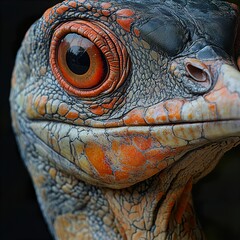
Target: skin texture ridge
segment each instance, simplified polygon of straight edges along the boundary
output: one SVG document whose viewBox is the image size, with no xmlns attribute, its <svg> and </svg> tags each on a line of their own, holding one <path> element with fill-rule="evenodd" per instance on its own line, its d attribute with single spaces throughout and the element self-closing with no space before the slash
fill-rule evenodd
<svg viewBox="0 0 240 240">
<path fill-rule="evenodd" d="M 112 1 L 66 0 L 48 9 L 29 29 L 18 52 L 12 76 L 12 85 L 10 97 L 12 124 L 22 158 L 31 176 L 42 211 L 54 239 L 64 240 L 89 239 L 105 240 L 110 239 L 149 239 L 169 240 L 178 239 L 206 239 L 195 214 L 191 193 L 193 185 L 213 170 L 225 152 L 240 144 L 240 90 L 239 53 L 240 41 L 238 7 L 225 1 L 213 0 L 188 0 Z"/>
</svg>

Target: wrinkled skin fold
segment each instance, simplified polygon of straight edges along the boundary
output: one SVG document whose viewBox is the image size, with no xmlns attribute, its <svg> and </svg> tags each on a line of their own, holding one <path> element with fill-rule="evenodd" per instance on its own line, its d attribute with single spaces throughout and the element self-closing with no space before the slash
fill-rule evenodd
<svg viewBox="0 0 240 240">
<path fill-rule="evenodd" d="M 161 1 L 102 1 L 75 0 L 62 2 L 45 11 L 41 18 L 32 25 L 26 35 L 18 52 L 12 78 L 12 85 L 10 98 L 12 122 L 21 155 L 32 178 L 40 206 L 54 239 L 187 239 L 205 239 L 200 225 L 195 216 L 191 193 L 193 185 L 213 170 L 225 152 L 240 144 L 240 75 L 238 63 L 239 41 L 239 14 L 236 6 L 223 1 L 211 0 L 203 2 L 199 0 Z"/>
</svg>

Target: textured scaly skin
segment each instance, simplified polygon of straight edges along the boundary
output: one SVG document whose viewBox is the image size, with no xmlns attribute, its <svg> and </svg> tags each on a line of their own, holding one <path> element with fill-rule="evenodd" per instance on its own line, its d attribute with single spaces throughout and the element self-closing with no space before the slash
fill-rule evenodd
<svg viewBox="0 0 240 240">
<path fill-rule="evenodd" d="M 209 22 L 219 23 L 214 16 L 220 16 L 224 19 L 235 19 L 236 14 L 229 4 L 219 1 L 174 1 L 114 1 L 110 2 L 80 0 L 62 2 L 50 9 L 29 29 L 18 53 L 12 79 L 12 87 L 10 99 L 13 125 L 21 154 L 32 178 L 40 205 L 51 232 L 55 239 L 198 239 L 205 239 L 201 228 L 195 217 L 191 195 L 192 185 L 211 171 L 225 152 L 240 143 L 240 74 L 237 69 L 235 56 L 226 52 L 220 40 L 225 36 L 218 33 L 221 39 L 210 44 L 205 38 L 211 30 L 196 28 L 191 40 L 183 28 L 181 41 L 185 42 L 184 47 L 174 53 L 166 54 L 164 49 L 156 48 L 153 41 L 144 35 L 143 26 L 153 18 L 167 12 L 177 15 L 181 12 L 182 17 L 174 17 L 192 30 L 198 16 L 202 16 L 205 20 L 206 8 L 210 11 Z M 90 98 L 75 96 L 64 89 L 53 72 L 51 51 L 53 43 L 51 39 L 56 29 L 63 23 L 79 20 L 102 23 L 108 30 L 106 33 L 116 35 L 122 49 L 126 48 L 131 61 L 126 63 L 130 70 L 124 82 L 109 93 Z M 193 71 L 192 66 L 206 73 L 204 81 L 195 81 L 197 77 Z M 234 44 L 235 27 L 230 40 Z"/>
</svg>

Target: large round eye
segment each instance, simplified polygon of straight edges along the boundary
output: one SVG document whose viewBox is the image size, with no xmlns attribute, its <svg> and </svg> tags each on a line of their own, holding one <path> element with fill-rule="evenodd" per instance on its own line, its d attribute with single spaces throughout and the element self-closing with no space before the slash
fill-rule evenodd
<svg viewBox="0 0 240 240">
<path fill-rule="evenodd" d="M 70 33 L 63 38 L 58 48 L 57 60 L 59 68 L 62 73 L 63 77 L 72 85 L 78 88 L 83 89 L 87 89 L 95 87 L 105 80 L 108 74 L 108 66 L 104 55 L 96 45 L 92 42 L 85 38 L 80 35 L 74 33 Z"/>
<path fill-rule="evenodd" d="M 54 75 L 61 86 L 70 94 L 80 97 L 94 97 L 111 92 L 120 86 L 126 78 L 129 71 L 130 61 L 126 48 L 106 26 L 100 23 L 90 22 L 79 20 L 78 21 L 68 22 L 61 25 L 57 28 L 53 35 L 50 50 L 50 63 Z"/>
</svg>

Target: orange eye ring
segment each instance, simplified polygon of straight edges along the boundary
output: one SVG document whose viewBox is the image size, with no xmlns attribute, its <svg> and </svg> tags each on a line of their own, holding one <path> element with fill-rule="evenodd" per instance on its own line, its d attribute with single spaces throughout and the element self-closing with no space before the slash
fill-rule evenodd
<svg viewBox="0 0 240 240">
<path fill-rule="evenodd" d="M 110 30 L 104 25 L 98 22 L 89 22 L 82 20 L 76 20 L 78 21 L 66 22 L 59 26 L 55 31 L 52 38 L 50 49 L 50 64 L 55 77 L 63 89 L 70 94 L 78 97 L 87 98 L 96 97 L 100 95 L 109 93 L 121 86 L 128 74 L 130 65 L 130 59 L 125 47 L 117 38 L 111 30 Z M 89 66 L 78 68 L 75 59 L 71 60 L 73 64 L 73 68 L 68 66 L 67 61 L 70 48 L 70 57 L 76 45 L 81 53 L 81 57 L 83 56 L 86 62 L 89 62 Z M 80 72 L 82 76 L 79 76 L 74 72 Z"/>
</svg>

